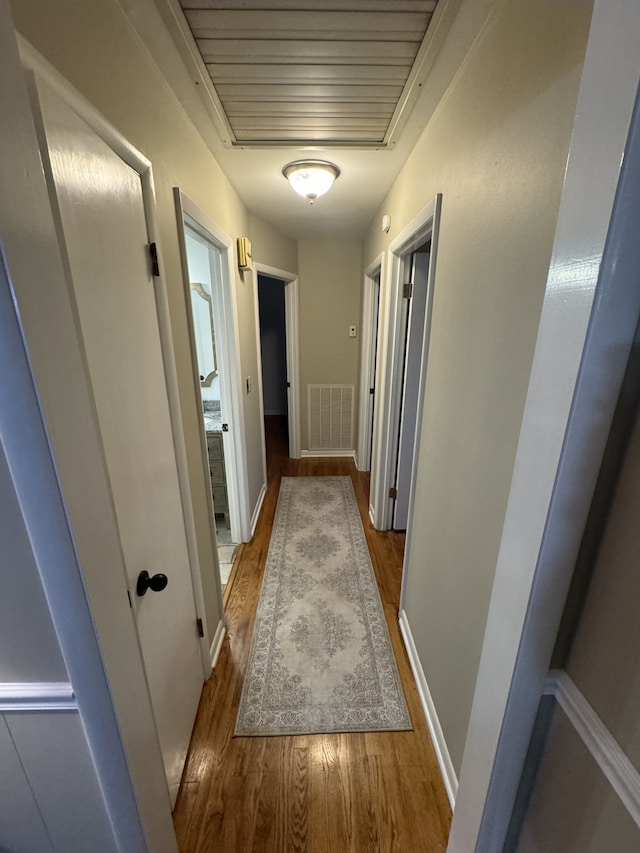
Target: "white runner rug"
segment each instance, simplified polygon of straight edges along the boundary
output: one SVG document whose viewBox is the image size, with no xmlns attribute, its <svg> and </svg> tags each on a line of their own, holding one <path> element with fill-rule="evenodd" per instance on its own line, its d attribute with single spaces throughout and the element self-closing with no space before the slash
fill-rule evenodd
<svg viewBox="0 0 640 853">
<path fill-rule="evenodd" d="M 283 477 L 235 731 L 236 735 L 276 735 L 411 729 L 410 721 L 350 477 Z"/>
</svg>

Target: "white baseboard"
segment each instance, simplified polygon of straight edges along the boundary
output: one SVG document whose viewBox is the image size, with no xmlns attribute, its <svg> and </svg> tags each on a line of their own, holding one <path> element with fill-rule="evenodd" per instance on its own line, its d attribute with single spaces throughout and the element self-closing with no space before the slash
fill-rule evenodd
<svg viewBox="0 0 640 853">
<path fill-rule="evenodd" d="M 340 450 L 332 449 L 334 450 L 301 450 L 301 457 L 305 458 L 308 457 L 351 457 L 355 459 L 355 452 L 353 449 L 347 450 L 346 449 Z"/>
<path fill-rule="evenodd" d="M 220 619 L 210 648 L 211 667 L 212 671 L 215 667 L 222 645 L 226 631 L 226 627 L 224 619 Z"/>
<path fill-rule="evenodd" d="M 375 528 L 375 514 L 373 506 L 370 503 L 369 508 L 369 516 L 372 524 Z"/>
<path fill-rule="evenodd" d="M 357 470 L 365 473 L 370 471 L 370 467 L 369 467 L 367 459 L 363 459 L 361 464 L 360 460 L 360 456 L 356 450 L 354 453 L 354 457 Z"/>
<path fill-rule="evenodd" d="M 454 810 L 458 787 L 458 781 L 435 707 L 417 651 L 405 611 L 401 610 L 399 614 L 399 625 L 426 719 L 449 800 L 452 809 Z"/>
<path fill-rule="evenodd" d="M 253 537 L 264 499 L 266 494 L 267 489 L 266 484 L 263 484 L 257 501 L 254 510 L 251 521 L 250 529 L 251 531 L 251 538 Z"/>
</svg>

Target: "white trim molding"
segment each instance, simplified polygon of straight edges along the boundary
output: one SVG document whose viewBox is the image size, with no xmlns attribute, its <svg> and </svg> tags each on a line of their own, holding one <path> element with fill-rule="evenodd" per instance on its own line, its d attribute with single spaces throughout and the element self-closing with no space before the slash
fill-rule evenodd
<svg viewBox="0 0 640 853">
<path fill-rule="evenodd" d="M 640 827 L 640 775 L 621 747 L 582 693 L 564 670 L 550 671 L 543 693 L 554 696 L 591 755 L 594 759 L 638 827 Z"/>
<path fill-rule="evenodd" d="M 357 444 L 356 466 L 358 470 L 368 471 L 373 441 L 371 418 L 371 408 L 372 404 L 370 391 L 372 379 L 376 387 L 376 375 L 372 376 L 374 365 L 373 335 L 375 326 L 376 339 L 379 339 L 379 311 L 381 284 L 384 274 L 385 253 L 383 252 L 365 269 L 363 283 L 363 293 L 361 321 L 361 334 L 358 405 Z"/>
<path fill-rule="evenodd" d="M 226 625 L 224 619 L 219 620 L 216 630 L 210 649 L 211 671 L 215 668 L 222 646 L 226 632 Z"/>
<path fill-rule="evenodd" d="M 264 500 L 267 490 L 266 484 L 263 484 L 257 501 L 254 509 L 251 521 L 251 537 L 253 538 Z"/>
<path fill-rule="evenodd" d="M 324 450 L 301 450 L 301 458 L 326 457 L 352 457 L 355 462 L 356 456 L 355 450 L 351 449 L 332 449 Z"/>
<path fill-rule="evenodd" d="M 452 810 L 454 810 L 458 787 L 458 780 L 437 713 L 418 654 L 412 635 L 406 612 L 401 610 L 398 618 L 402 636 L 416 684 L 438 762 Z"/>
<path fill-rule="evenodd" d="M 15 712 L 60 711 L 78 711 L 78 705 L 71 684 L 66 682 L 46 682 L 44 683 L 0 683 L 0 713 Z"/>
</svg>

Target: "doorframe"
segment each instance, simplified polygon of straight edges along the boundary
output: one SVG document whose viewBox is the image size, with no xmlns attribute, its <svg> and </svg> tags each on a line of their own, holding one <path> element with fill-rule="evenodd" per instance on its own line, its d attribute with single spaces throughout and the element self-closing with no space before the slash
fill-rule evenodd
<svg viewBox="0 0 640 853">
<path fill-rule="evenodd" d="M 502 849 L 578 551 L 640 311 L 637 275 L 637 225 L 640 214 L 640 103 L 638 99 L 640 30 L 635 5 L 627 0 L 596 0 L 589 34 L 544 300 L 511 484 L 461 770 L 448 853 Z"/>
<path fill-rule="evenodd" d="M 402 325 L 403 311 L 403 278 L 405 273 L 406 257 L 431 238 L 432 254 L 429 266 L 429 286 L 432 293 L 443 194 L 438 193 L 409 223 L 392 242 L 389 247 L 390 262 L 387 266 L 384 284 L 381 279 L 379 334 L 379 362 L 381 369 L 377 371 L 379 391 L 374 424 L 374 440 L 371 472 L 370 513 L 373 526 L 379 530 L 389 530 L 392 522 L 393 503 L 389 495 L 395 469 L 402 389 L 401 374 L 404 354 L 403 347 L 404 333 Z M 426 349 L 421 366 L 420 382 L 421 394 L 424 394 L 424 374 L 426 366 Z M 410 499 L 411 506 L 417 454 L 414 458 Z M 404 553 L 408 553 L 409 538 Z M 421 408 L 423 397 L 418 401 Z"/>
<path fill-rule="evenodd" d="M 13 298 L 37 399 L 33 399 L 33 385 L 23 383 L 18 392 L 26 417 L 19 422 L 20 439 L 3 429 L 9 462 L 37 556 L 39 570 L 61 645 L 114 828 L 125 839 L 138 838 L 140 826 L 150 849 L 172 853 L 177 850 L 166 778 L 135 625 L 128 597 L 120 541 L 84 352 L 77 335 L 76 314 L 68 285 L 66 266 L 44 177 L 31 100 L 35 72 L 93 126 L 115 133 L 105 119 L 13 29 L 7 2 L 0 2 L 0 39 L 5 47 L 0 53 L 0 97 L 10 119 L 0 133 L 4 170 L 7 205 L 0 212 L 3 251 Z M 148 220 L 151 240 L 158 239 L 154 217 Z M 147 176 L 148 198 L 154 200 L 150 170 Z M 36 493 L 27 489 L 26 477 L 39 484 Z M 6 416 L 16 419 L 21 410 L 17 404 Z M 119 775 L 126 768 L 132 787 Z M 46 282 L 46 287 L 34 288 L 33 281 Z M 136 150 L 120 138 L 125 150 Z M 43 465 L 33 475 L 38 458 Z M 59 524 L 53 527 L 58 506 Z M 18 365 L 20 349 L 14 349 Z M 66 535 L 73 530 L 73 543 Z"/>
<path fill-rule="evenodd" d="M 359 381 L 358 434 L 356 457 L 356 468 L 361 471 L 369 471 L 373 438 L 371 424 L 371 400 L 370 387 L 373 364 L 373 336 L 372 332 L 374 317 L 378 311 L 377 337 L 379 350 L 380 332 L 381 328 L 379 311 L 386 256 L 383 251 L 365 268 L 363 286 L 363 300 L 361 318 L 361 336 Z M 376 285 L 378 289 L 378 298 L 377 303 L 374 297 Z M 374 282 L 377 274 L 380 282 Z"/>
<path fill-rule="evenodd" d="M 235 257 L 233 240 L 218 226 L 178 187 L 174 187 L 174 197 L 179 224 L 179 239 L 184 288 L 187 297 L 190 289 L 184 229 L 187 224 L 199 233 L 201 237 L 220 250 L 222 255 L 222 271 L 221 306 L 222 319 L 221 336 L 216 329 L 216 351 L 220 367 L 219 374 L 224 377 L 220 384 L 222 411 L 229 413 L 233 428 L 222 436 L 233 464 L 231 469 L 225 464 L 232 539 L 247 543 L 251 538 L 248 475 L 243 401 L 241 391 L 241 381 L 238 314 L 235 281 Z M 195 399 L 201 405 L 200 391 L 197 385 L 197 358 L 192 318 L 189 305 L 185 304 L 188 319 L 193 381 L 196 393 Z M 209 472 L 204 424 L 198 409 L 203 467 L 208 478 Z M 213 501 L 209 489 L 208 494 L 213 541 L 216 541 Z M 222 601 L 221 586 L 217 583 L 220 605 Z"/>
<path fill-rule="evenodd" d="M 298 274 L 286 271 L 258 262 L 254 262 L 253 280 L 259 396 L 259 409 L 261 420 L 261 426 L 264 482 L 267 482 L 266 449 L 264 422 L 264 408 L 260 338 L 259 304 L 258 291 L 258 275 L 262 274 L 285 282 L 285 313 L 287 376 L 290 386 L 288 390 L 288 414 L 289 454 L 291 458 L 298 459 L 301 455 L 299 356 L 299 279 Z"/>
</svg>

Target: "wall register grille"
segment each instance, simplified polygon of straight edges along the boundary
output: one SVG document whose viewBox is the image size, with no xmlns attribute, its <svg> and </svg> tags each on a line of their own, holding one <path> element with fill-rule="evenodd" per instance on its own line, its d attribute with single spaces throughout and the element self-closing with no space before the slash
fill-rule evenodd
<svg viewBox="0 0 640 853">
<path fill-rule="evenodd" d="M 353 405 L 355 385 L 345 385 L 313 384 L 308 386 L 308 406 L 309 444 L 310 450 L 350 450 L 353 446 Z"/>
</svg>

